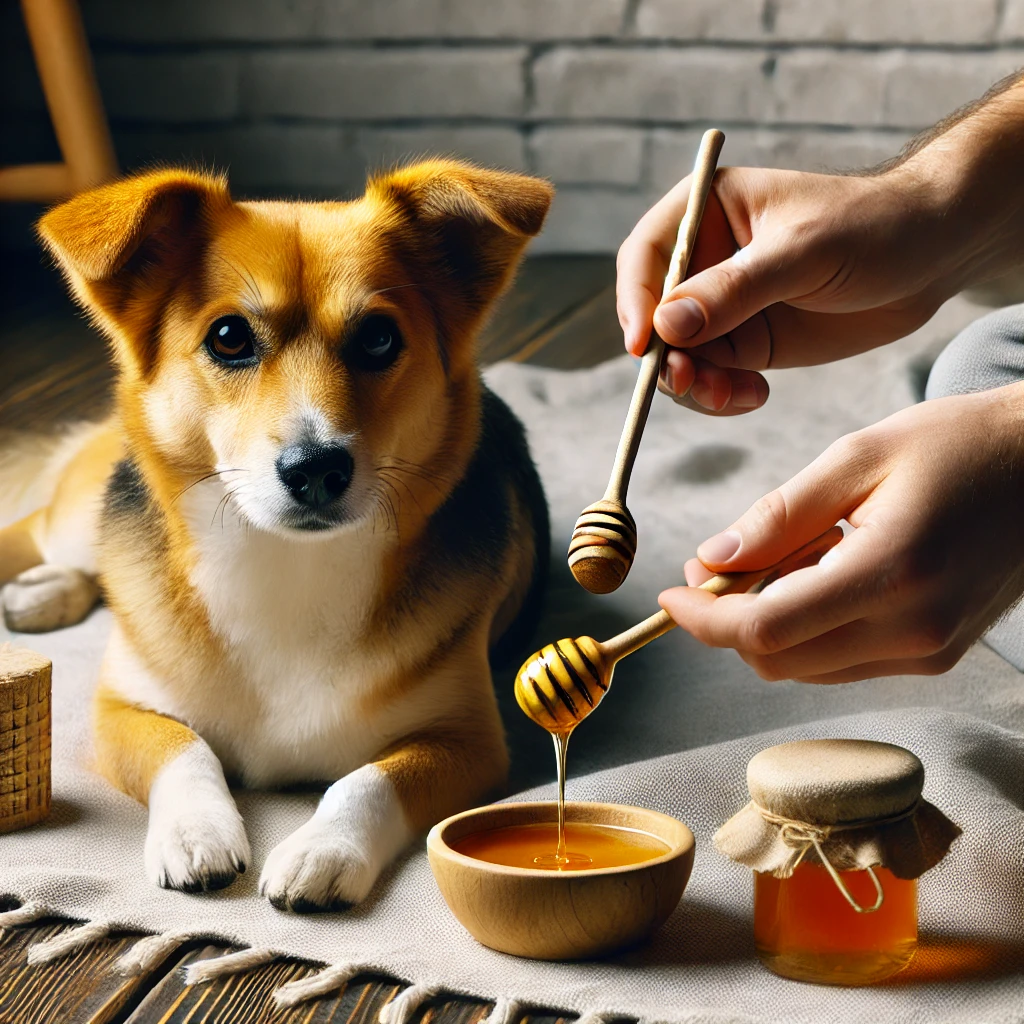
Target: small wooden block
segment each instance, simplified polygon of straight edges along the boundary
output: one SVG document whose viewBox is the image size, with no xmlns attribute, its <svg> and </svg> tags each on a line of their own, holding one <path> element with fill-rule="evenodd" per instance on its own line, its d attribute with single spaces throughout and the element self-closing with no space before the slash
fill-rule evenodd
<svg viewBox="0 0 1024 1024">
<path fill-rule="evenodd" d="M 0 649 L 0 833 L 10 832 L 39 822 L 49 814 L 51 801 L 51 661 L 34 652 L 4 644 Z"/>
</svg>

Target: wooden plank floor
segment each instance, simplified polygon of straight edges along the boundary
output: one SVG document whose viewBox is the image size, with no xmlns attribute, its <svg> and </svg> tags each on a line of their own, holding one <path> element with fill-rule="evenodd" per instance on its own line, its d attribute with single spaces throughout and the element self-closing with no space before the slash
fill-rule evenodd
<svg viewBox="0 0 1024 1024">
<path fill-rule="evenodd" d="M 356 978 L 336 994 L 287 1010 L 277 1010 L 270 995 L 279 984 L 316 972 L 318 965 L 286 959 L 206 985 L 185 987 L 181 967 L 189 962 L 230 952 L 232 948 L 197 944 L 179 950 L 145 976 L 128 980 L 112 972 L 112 963 L 138 936 L 115 935 L 47 966 L 29 967 L 24 956 L 28 946 L 72 926 L 65 922 L 51 921 L 9 931 L 0 938 L 0 1024 L 316 1024 L 376 1024 L 378 1011 L 403 988 L 403 983 L 378 977 Z M 97 417 L 108 407 L 112 377 L 103 342 L 65 298 L 52 273 L 30 268 L 7 275 L 0 297 L 0 446 L 3 432 L 28 430 L 47 432 L 66 422 Z M 481 363 L 505 359 L 566 369 L 594 365 L 623 351 L 615 316 L 614 263 L 610 257 L 544 257 L 528 261 L 482 337 Z M 441 997 L 428 1003 L 416 1016 L 418 1024 L 475 1024 L 492 1009 L 487 1002 Z M 568 1020 L 552 1012 L 523 1016 L 533 1024 L 563 1024 Z"/>
</svg>

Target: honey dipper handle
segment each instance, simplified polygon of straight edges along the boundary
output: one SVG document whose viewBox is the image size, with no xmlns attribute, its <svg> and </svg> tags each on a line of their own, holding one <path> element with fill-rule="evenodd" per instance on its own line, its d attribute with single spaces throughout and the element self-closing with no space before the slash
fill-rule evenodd
<svg viewBox="0 0 1024 1024">
<path fill-rule="evenodd" d="M 612 664 L 632 653 L 674 628 L 676 624 L 666 611 L 662 610 L 600 645 L 602 651 Z"/>
<path fill-rule="evenodd" d="M 842 529 L 837 525 L 770 567 L 745 573 L 715 575 L 698 588 L 719 596 L 745 592 L 762 581 L 775 579 L 795 570 L 815 563 L 830 549 L 842 539 Z M 632 653 L 671 630 L 676 624 L 666 612 L 662 610 L 600 645 L 602 651 L 612 664 Z"/>
<path fill-rule="evenodd" d="M 608 486 L 603 498 L 624 505 L 629 480 L 658 380 L 664 349 L 664 343 L 653 330 L 648 347 L 644 355 L 618 446 Z M 685 213 L 680 224 L 663 287 L 663 299 L 685 278 L 708 195 L 710 191 L 725 136 L 720 130 L 710 129 L 704 133 L 696 158 L 690 192 Z"/>
</svg>

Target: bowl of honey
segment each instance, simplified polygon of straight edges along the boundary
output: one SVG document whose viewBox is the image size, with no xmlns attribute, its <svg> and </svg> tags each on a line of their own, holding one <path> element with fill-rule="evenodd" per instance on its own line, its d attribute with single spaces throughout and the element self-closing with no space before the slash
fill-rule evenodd
<svg viewBox="0 0 1024 1024">
<path fill-rule="evenodd" d="M 634 806 L 567 801 L 561 838 L 557 802 L 491 804 L 455 815 L 434 826 L 427 838 L 428 859 L 441 893 L 456 918 L 482 944 L 505 953 L 543 960 L 577 960 L 603 956 L 638 944 L 663 924 L 678 904 L 690 876 L 694 855 L 694 838 L 688 826 L 668 815 Z"/>
</svg>

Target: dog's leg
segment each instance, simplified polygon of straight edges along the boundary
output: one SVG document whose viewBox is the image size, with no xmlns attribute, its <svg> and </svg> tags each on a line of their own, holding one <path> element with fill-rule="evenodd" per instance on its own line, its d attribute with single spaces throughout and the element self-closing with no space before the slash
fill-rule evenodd
<svg viewBox="0 0 1024 1024">
<path fill-rule="evenodd" d="M 107 422 L 91 427 L 68 443 L 72 447 L 55 483 L 48 505 L 0 531 L 0 584 L 4 584 L 0 597 L 7 628 L 21 632 L 43 632 L 73 625 L 85 618 L 100 597 L 94 549 L 102 495 L 113 466 L 123 453 L 123 446 L 114 424 Z"/>
<path fill-rule="evenodd" d="M 147 875 L 159 886 L 191 892 L 224 888 L 246 869 L 250 853 L 243 823 L 231 796 L 219 761 L 206 742 L 184 724 L 159 713 L 128 703 L 102 683 L 96 695 L 95 712 L 96 753 L 99 769 L 115 786 L 149 806 L 149 821 L 144 857 Z"/>
<path fill-rule="evenodd" d="M 42 509 L 0 530 L 0 584 L 7 582 L 0 590 L 0 604 L 3 608 L 5 623 L 9 629 L 19 632 L 42 632 L 77 623 L 85 617 L 98 600 L 99 591 L 94 574 L 61 565 L 44 565 L 44 556 L 39 538 L 46 530 L 47 510 Z"/>
<path fill-rule="evenodd" d="M 462 691 L 465 706 L 461 706 L 453 722 L 404 740 L 377 760 L 354 771 L 331 786 L 311 820 L 271 850 L 261 875 L 260 890 L 275 907 L 299 912 L 342 908 L 364 900 L 382 869 L 409 844 L 413 837 L 448 815 L 471 806 L 503 783 L 509 761 L 491 687 L 486 657 L 473 661 L 474 674 L 454 680 L 454 692 Z M 449 693 L 453 678 L 445 679 Z M 481 681 L 489 692 L 481 693 Z"/>
<path fill-rule="evenodd" d="M 77 569 L 61 565 L 40 564 L 20 573 L 0 591 L 5 623 L 12 631 L 30 633 L 46 632 L 76 624 L 84 619 L 99 600 L 99 587 L 95 576 Z"/>
<path fill-rule="evenodd" d="M 20 520 L 0 529 L 0 584 L 5 583 L 24 571 L 40 564 L 44 559 L 37 540 L 37 531 L 42 527 L 43 513 L 40 509 Z"/>
</svg>

